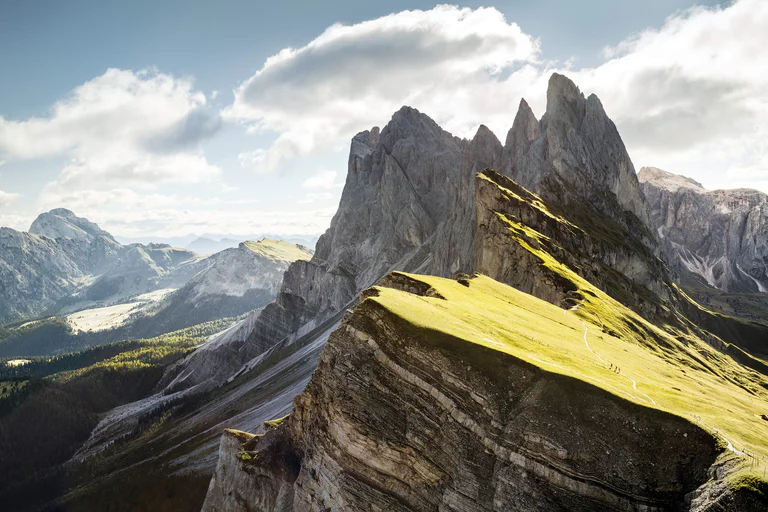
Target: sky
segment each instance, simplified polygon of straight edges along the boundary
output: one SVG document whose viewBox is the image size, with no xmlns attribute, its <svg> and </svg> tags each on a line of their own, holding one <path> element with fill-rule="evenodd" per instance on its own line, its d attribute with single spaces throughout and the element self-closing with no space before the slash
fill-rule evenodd
<svg viewBox="0 0 768 512">
<path fill-rule="evenodd" d="M 482 122 L 503 141 L 523 96 L 539 117 L 546 107 L 546 82 L 553 71 L 568 75 L 585 94 L 596 93 L 621 134 L 637 169 L 648 164 L 691 177 L 711 188 L 751 187 L 768 192 L 768 45 L 768 1 L 754 0 L 721 3 L 680 0 L 609 1 L 531 0 L 437 4 L 429 2 L 295 1 L 135 1 L 130 2 L 5 0 L 0 5 L 0 217 L 0 225 L 26 231 L 37 214 L 58 207 L 69 208 L 116 235 L 140 239 L 210 233 L 244 235 L 264 233 L 315 234 L 325 231 L 337 206 L 345 178 L 350 138 L 357 132 L 384 124 L 404 104 L 420 109 L 456 136 L 470 138 Z"/>
</svg>

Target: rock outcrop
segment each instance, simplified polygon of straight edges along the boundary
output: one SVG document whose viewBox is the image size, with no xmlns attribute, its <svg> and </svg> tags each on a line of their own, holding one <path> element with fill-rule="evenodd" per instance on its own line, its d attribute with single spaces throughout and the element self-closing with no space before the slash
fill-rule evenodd
<svg viewBox="0 0 768 512">
<path fill-rule="evenodd" d="M 655 227 L 662 239 L 670 261 L 681 271 L 688 271 L 700 277 L 712 286 L 728 292 L 768 293 L 768 195 L 755 190 L 741 189 L 709 191 L 693 180 L 651 167 L 643 167 L 638 175 L 651 208 Z"/>
</svg>

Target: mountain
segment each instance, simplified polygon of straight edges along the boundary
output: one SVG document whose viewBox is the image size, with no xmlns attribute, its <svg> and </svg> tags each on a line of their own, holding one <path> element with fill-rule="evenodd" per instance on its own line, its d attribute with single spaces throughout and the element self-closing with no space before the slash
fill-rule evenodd
<svg viewBox="0 0 768 512">
<path fill-rule="evenodd" d="M 408 106 L 397 111 L 384 129 L 374 128 L 354 136 L 351 146 L 347 177 L 340 204 L 328 231 L 318 240 L 316 253 L 310 261 L 295 263 L 287 270 L 279 297 L 254 319 L 255 327 L 247 339 L 230 340 L 245 347 L 216 366 L 214 374 L 193 370 L 194 365 L 210 368 L 203 360 L 210 354 L 189 358 L 190 372 L 198 377 L 187 381 L 189 385 L 200 384 L 202 379 L 220 383 L 283 338 L 296 339 L 317 327 L 331 316 L 349 306 L 360 292 L 394 269 L 444 276 L 473 271 L 474 202 L 474 175 L 488 166 L 498 166 L 514 175 L 529 166 L 534 177 L 526 178 L 533 191 L 575 211 L 580 219 L 593 220 L 596 227 L 602 218 L 610 217 L 632 233 L 638 251 L 631 249 L 606 258 L 606 264 L 619 272 L 625 272 L 631 283 L 663 296 L 668 294 L 658 257 L 658 241 L 650 225 L 650 215 L 622 140 L 595 95 L 585 98 L 571 81 L 556 73 L 549 82 L 547 111 L 541 121 L 530 120 L 531 112 L 523 101 L 509 136 L 506 150 L 487 127 L 481 126 L 472 141 L 457 138 L 440 128 L 431 118 Z M 522 122 L 531 127 L 533 140 L 519 144 L 517 136 Z M 232 354 L 225 343 L 217 349 Z"/>
<path fill-rule="evenodd" d="M 125 246 L 117 242 L 113 236 L 95 224 L 64 209 L 56 209 L 38 216 L 26 234 L 7 228 L 0 228 L 0 323 L 18 322 L 26 319 L 89 307 L 99 303 L 115 303 L 128 297 L 164 288 L 179 288 L 200 270 L 202 258 L 190 251 L 159 244 L 134 244 Z"/>
<path fill-rule="evenodd" d="M 287 419 L 266 423 L 263 437 L 232 430 L 223 436 L 221 457 L 202 510 L 355 510 L 370 507 L 386 510 L 583 510 L 666 509 L 716 510 L 723 506 L 756 511 L 765 505 L 766 482 L 746 486 L 756 475 L 731 462 L 730 439 L 765 456 L 766 448 L 753 433 L 768 434 L 768 426 L 750 412 L 767 397 L 768 367 L 762 362 L 768 353 L 768 327 L 704 311 L 675 286 L 651 223 L 651 214 L 622 141 L 595 95 L 586 99 L 570 81 L 556 74 L 550 81 L 546 116 L 534 123 L 524 101 L 504 148 L 482 127 L 472 141 L 455 140 L 413 109 L 402 109 L 382 131 L 363 132 L 353 141 L 348 178 L 337 215 L 309 264 L 288 269 L 280 297 L 258 317 L 248 341 L 258 350 L 287 332 L 282 344 L 320 326 L 362 284 L 386 268 L 413 268 L 420 274 L 448 275 L 455 270 L 479 271 L 493 279 L 458 275 L 457 281 L 394 272 L 362 294 L 361 302 L 334 324 L 318 368 Z M 726 412 L 710 409 L 715 395 L 728 402 L 735 392 L 744 407 Z M 712 376 L 710 367 L 752 382 L 748 391 L 729 379 Z M 481 155 L 484 162 L 497 162 L 509 177 L 489 170 L 475 175 Z M 670 366 L 697 376 L 665 384 Z M 731 476 L 732 486 L 711 476 L 715 469 Z M 373 247 L 382 258 L 366 259 L 361 248 Z M 277 318 L 284 331 L 267 330 L 266 321 Z M 736 418 L 751 424 L 743 429 L 731 425 Z M 605 424 L 632 426 L 606 430 Z"/>
<path fill-rule="evenodd" d="M 206 268 L 195 275 L 183 286 L 166 297 L 162 303 L 142 317 L 133 320 L 134 330 L 142 336 L 152 336 L 221 318 L 235 317 L 261 308 L 273 300 L 278 293 L 284 272 L 293 261 L 311 259 L 313 250 L 283 241 L 265 239 L 254 242 L 243 242 L 237 247 L 224 250 L 213 255 L 205 260 Z"/>
<path fill-rule="evenodd" d="M 670 259 L 680 270 L 696 274 L 711 286 L 727 292 L 756 293 L 768 293 L 768 195 L 751 189 L 707 190 L 700 184 L 691 179 L 651 167 L 643 167 L 638 175 L 652 211 L 654 224 L 670 255 Z"/>
<path fill-rule="evenodd" d="M 103 413 L 87 441 L 69 462 L 68 494 L 56 504 L 69 510 L 140 509 L 150 503 L 174 510 L 377 510 L 765 510 L 768 489 L 762 470 L 768 423 L 760 417 L 768 396 L 768 325 L 716 313 L 693 301 L 675 282 L 634 169 L 617 130 L 595 96 L 585 97 L 569 79 L 555 74 L 549 82 L 547 112 L 538 120 L 523 101 L 504 145 L 483 125 L 470 141 L 452 136 L 422 112 L 403 106 L 384 127 L 358 133 L 352 140 L 346 181 L 338 210 L 311 259 L 291 262 L 275 300 L 167 368 L 150 396 Z M 200 483 L 212 475 L 203 503 Z"/>
<path fill-rule="evenodd" d="M 199 237 L 188 244 L 186 248 L 194 252 L 202 254 L 213 254 L 228 249 L 237 247 L 241 242 L 235 239 L 223 238 L 217 241 L 209 238 Z"/>
<path fill-rule="evenodd" d="M 48 237 L 52 239 L 63 238 L 68 238 L 76 240 L 91 241 L 98 237 L 103 237 L 115 241 L 111 234 L 103 230 L 97 225 L 84 218 L 77 217 L 74 213 L 66 209 L 61 208 L 39 215 L 32 224 L 29 231 L 30 233 Z"/>
</svg>

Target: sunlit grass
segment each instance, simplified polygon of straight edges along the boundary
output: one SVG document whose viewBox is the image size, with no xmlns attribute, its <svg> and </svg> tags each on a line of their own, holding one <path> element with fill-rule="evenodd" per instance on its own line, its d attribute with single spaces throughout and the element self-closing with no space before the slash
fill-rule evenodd
<svg viewBox="0 0 768 512">
<path fill-rule="evenodd" d="M 256 242 L 250 241 L 245 242 L 246 247 L 255 253 L 269 259 L 293 262 L 299 260 L 310 260 L 313 254 L 309 249 L 301 248 L 294 244 L 281 240 L 278 241 L 265 238 Z"/>
</svg>

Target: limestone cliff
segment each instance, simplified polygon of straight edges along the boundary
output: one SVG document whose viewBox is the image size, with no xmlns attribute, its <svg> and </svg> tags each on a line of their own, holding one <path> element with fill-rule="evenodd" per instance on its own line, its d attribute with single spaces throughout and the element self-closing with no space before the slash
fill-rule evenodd
<svg viewBox="0 0 768 512">
<path fill-rule="evenodd" d="M 654 224 L 669 254 L 669 259 L 682 271 L 688 271 L 702 278 L 711 286 L 730 292 L 768 292 L 768 195 L 755 190 L 741 189 L 710 191 L 691 179 L 651 167 L 643 167 L 638 175 L 643 185 L 643 189 L 652 209 Z"/>
</svg>

